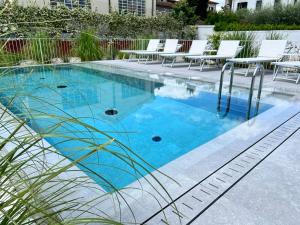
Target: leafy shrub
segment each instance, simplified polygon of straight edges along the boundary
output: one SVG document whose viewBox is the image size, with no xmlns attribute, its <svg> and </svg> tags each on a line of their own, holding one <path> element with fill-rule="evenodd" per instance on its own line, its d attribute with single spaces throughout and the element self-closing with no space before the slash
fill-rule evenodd
<svg viewBox="0 0 300 225">
<path fill-rule="evenodd" d="M 71 10 L 65 7 L 57 7 L 52 9 L 48 8 L 28 7 L 23 7 L 15 5 L 11 5 L 5 8 L 3 5 L 0 5 L 0 35 L 5 35 L 11 37 L 26 37 L 31 36 L 38 31 L 42 31 L 46 32 L 52 37 L 66 34 L 70 37 L 74 37 L 82 31 L 91 29 L 96 31 L 97 36 L 105 38 L 109 37 L 120 38 L 136 38 L 142 35 L 151 35 L 157 37 L 181 37 L 184 25 L 183 22 L 170 15 L 160 14 L 154 17 L 147 17 L 137 16 L 133 14 L 119 14 L 115 12 L 108 15 L 104 14 L 100 14 L 79 8 L 73 9 Z"/>
<path fill-rule="evenodd" d="M 79 36 L 77 37 L 76 41 L 75 52 L 78 57 L 80 57 L 82 61 L 87 61 L 100 60 L 103 56 L 103 55 L 98 38 L 95 36 L 94 32 L 90 31 L 85 31 L 87 32 L 81 32 Z"/>
<path fill-rule="evenodd" d="M 172 16 L 178 20 L 183 22 L 184 25 L 190 25 L 195 24 L 198 19 L 198 15 L 197 17 L 195 11 L 196 9 L 196 7 L 191 7 L 188 2 L 187 0 L 181 0 L 175 4 L 175 6 L 173 9 Z"/>
<path fill-rule="evenodd" d="M 240 40 L 240 45 L 244 47 L 243 48 L 239 55 L 236 57 L 251 57 L 255 55 L 257 51 L 257 49 L 254 42 L 255 40 L 255 36 L 253 32 L 228 32 L 230 33 L 226 33 L 223 38 L 225 40 Z"/>
<path fill-rule="evenodd" d="M 32 37 L 31 41 L 27 44 L 26 45 L 22 53 L 22 54 L 25 58 L 34 60 L 38 62 L 45 63 L 50 62 L 51 58 L 55 57 L 55 47 L 56 49 L 55 40 L 53 39 L 49 39 L 49 37 L 46 33 L 42 32 L 40 32 L 33 36 Z"/>
<path fill-rule="evenodd" d="M 209 12 L 208 15 L 207 19 L 205 21 L 206 24 L 214 24 L 219 23 L 221 22 L 226 24 L 231 23 L 235 23 L 239 21 L 238 15 L 237 14 L 227 10 L 223 11 L 217 12 Z"/>
<path fill-rule="evenodd" d="M 214 30 L 217 31 L 247 31 L 252 30 L 250 31 L 269 30 L 300 30 L 300 25 L 295 25 L 275 24 L 263 24 L 259 25 L 253 24 L 249 24 L 231 23 L 227 24 L 225 23 L 219 22 L 221 23 L 216 23 L 215 26 Z"/>
<path fill-rule="evenodd" d="M 257 30 L 291 30 L 300 29 L 300 3 L 294 5 L 289 4 L 284 6 L 279 5 L 274 8 L 272 7 L 263 8 L 260 10 L 238 10 L 234 12 L 223 11 L 210 13 L 206 21 L 206 24 L 215 24 L 215 31 L 234 31 Z"/>
<path fill-rule="evenodd" d="M 280 33 L 275 31 L 271 31 L 269 34 L 268 32 L 265 39 L 268 40 L 281 40 L 286 39 L 286 35 Z"/>
<path fill-rule="evenodd" d="M 255 45 L 255 37 L 254 33 L 250 32 L 230 32 L 226 33 L 218 32 L 212 35 L 208 38 L 210 43 L 214 49 L 218 49 L 218 48 L 220 44 L 221 40 L 240 40 L 240 45 L 244 47 L 238 56 L 239 57 L 251 57 L 255 55 L 257 51 L 257 49 Z"/>
</svg>

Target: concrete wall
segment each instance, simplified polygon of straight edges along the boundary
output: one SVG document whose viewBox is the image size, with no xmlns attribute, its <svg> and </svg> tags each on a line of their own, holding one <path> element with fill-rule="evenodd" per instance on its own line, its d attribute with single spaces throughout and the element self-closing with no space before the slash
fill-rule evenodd
<svg viewBox="0 0 300 225">
<path fill-rule="evenodd" d="M 213 34 L 214 32 L 214 25 L 199 25 L 198 28 L 198 39 L 203 40 L 207 40 L 209 36 Z"/>
<path fill-rule="evenodd" d="M 156 1 L 150 0 L 146 0 L 145 3 L 145 15 L 148 16 L 152 16 L 152 12 L 154 16 L 156 13 L 155 14 L 156 10 Z"/>
<path fill-rule="evenodd" d="M 107 0 L 91 0 L 91 7 L 92 11 L 99 12 L 97 13 L 104 14 L 108 14 L 109 12 L 109 4 Z"/>
<path fill-rule="evenodd" d="M 300 47 L 300 30 L 279 30 L 273 32 L 279 33 L 287 40 L 292 42 L 296 44 Z M 209 39 L 207 38 L 214 33 L 213 26 L 211 25 L 200 25 L 202 26 L 198 26 L 198 39 L 203 40 Z M 251 31 L 255 34 L 256 38 L 256 41 L 260 41 L 265 39 L 267 35 L 271 33 L 273 31 Z"/>
</svg>

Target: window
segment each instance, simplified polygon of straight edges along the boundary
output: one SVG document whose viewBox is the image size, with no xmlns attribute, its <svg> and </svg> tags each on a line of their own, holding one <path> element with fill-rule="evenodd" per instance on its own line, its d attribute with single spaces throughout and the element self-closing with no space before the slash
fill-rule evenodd
<svg viewBox="0 0 300 225">
<path fill-rule="evenodd" d="M 145 15 L 145 0 L 119 0 L 119 12 L 122 13 L 134 13 L 141 16 L 144 15 Z"/>
<path fill-rule="evenodd" d="M 50 6 L 53 7 L 59 6 L 63 5 L 71 9 L 80 7 L 82 8 L 86 8 L 90 9 L 91 7 L 91 5 L 90 0 L 50 0 Z"/>
<path fill-rule="evenodd" d="M 256 3 L 256 9 L 258 10 L 262 8 L 262 0 L 258 0 Z"/>
<path fill-rule="evenodd" d="M 247 9 L 248 2 L 241 2 L 237 4 L 237 9 Z"/>
</svg>

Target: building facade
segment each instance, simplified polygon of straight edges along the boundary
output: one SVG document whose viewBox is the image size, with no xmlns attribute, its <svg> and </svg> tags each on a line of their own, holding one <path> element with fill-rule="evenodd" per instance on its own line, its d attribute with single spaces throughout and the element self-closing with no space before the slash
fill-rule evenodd
<svg viewBox="0 0 300 225">
<path fill-rule="evenodd" d="M 175 4 L 181 0 L 156 0 L 156 6 L 157 12 L 164 13 L 168 13 L 172 11 L 172 8 L 174 8 Z M 216 11 L 216 7 L 219 3 L 212 1 L 208 1 L 208 6 L 207 10 L 210 11 Z"/>
<path fill-rule="evenodd" d="M 241 9 L 246 9 L 253 10 L 260 9 L 263 7 L 273 7 L 277 5 L 278 4 L 286 5 L 289 4 L 296 4 L 297 2 L 297 0 L 233 0 L 225 2 L 227 6 L 228 4 L 230 8 L 231 6 L 231 10 L 234 11 Z"/>
<path fill-rule="evenodd" d="M 99 13 L 103 14 L 107 14 L 111 12 L 116 11 L 120 13 L 134 13 L 141 16 L 154 16 L 156 11 L 156 0 L 17 0 L 17 4 L 24 6 L 53 7 L 63 5 L 71 9 L 79 7 L 86 8 Z"/>
</svg>

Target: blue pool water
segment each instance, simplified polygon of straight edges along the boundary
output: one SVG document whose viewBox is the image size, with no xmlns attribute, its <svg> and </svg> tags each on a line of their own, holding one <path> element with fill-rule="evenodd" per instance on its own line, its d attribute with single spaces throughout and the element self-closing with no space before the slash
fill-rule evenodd
<svg viewBox="0 0 300 225">
<path fill-rule="evenodd" d="M 247 103 L 243 98 L 235 97 L 231 99 L 231 108 L 228 114 L 224 114 L 224 104 L 220 115 L 217 111 L 217 96 L 214 91 L 215 85 L 207 83 L 199 84 L 186 83 L 182 80 L 168 79 L 154 81 L 106 72 L 67 66 L 14 70 L 5 76 L 1 77 L 0 90 L 1 102 L 7 106 L 14 112 L 28 119 L 30 126 L 38 132 L 46 132 L 61 120 L 56 117 L 47 118 L 40 116 L 45 113 L 63 117 L 76 118 L 80 121 L 98 129 L 97 133 L 93 129 L 71 121 L 63 123 L 61 127 L 56 127 L 55 134 L 63 134 L 69 137 L 55 136 L 46 138 L 48 142 L 55 146 L 61 153 L 72 160 L 75 160 L 89 152 L 93 143 L 102 144 L 108 141 L 109 137 L 98 131 L 102 131 L 129 147 L 132 152 L 115 143 L 106 147 L 108 151 L 112 151 L 116 154 L 103 151 L 98 152 L 83 160 L 78 166 L 107 191 L 123 188 L 154 169 L 158 168 L 240 124 L 245 121 Z M 272 105 L 260 104 L 259 113 L 269 109 Z M 113 109 L 117 111 L 117 115 L 106 115 L 105 110 Z M 134 160 L 138 163 L 132 169 L 132 163 L 128 158 Z M 14 98 L 14 105 L 9 105 L 9 99 Z M 149 165 L 142 161 L 139 156 L 143 158 Z M 106 183 L 112 183 L 113 187 Z"/>
</svg>

